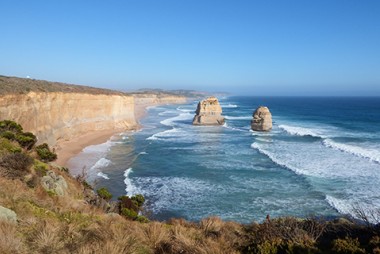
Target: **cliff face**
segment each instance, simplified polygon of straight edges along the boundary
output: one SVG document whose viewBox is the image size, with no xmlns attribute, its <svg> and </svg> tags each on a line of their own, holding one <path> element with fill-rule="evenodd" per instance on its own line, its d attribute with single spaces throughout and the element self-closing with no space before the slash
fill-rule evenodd
<svg viewBox="0 0 380 254">
<path fill-rule="evenodd" d="M 221 114 L 222 113 L 222 109 L 216 97 L 210 97 L 206 99 L 199 102 L 197 107 L 196 114 L 194 117 L 193 122 L 194 125 L 220 125 L 224 124 L 225 119 L 224 118 Z"/>
<path fill-rule="evenodd" d="M 135 99 L 135 105 L 140 106 L 151 105 L 168 104 L 172 104 L 185 103 L 186 101 L 186 97 L 182 96 L 167 94 L 160 94 L 162 95 L 154 94 L 133 94 L 133 95 Z"/>
<path fill-rule="evenodd" d="M 73 93 L 51 92 L 45 93 L 31 92 L 27 94 L 11 94 L 0 96 L 0 119 L 8 119 L 16 121 L 24 127 L 25 131 L 29 131 L 35 133 L 38 138 L 39 143 L 46 142 L 53 147 L 57 141 L 70 139 L 91 131 L 118 129 L 131 129 L 136 128 L 137 124 L 135 119 L 134 100 L 133 96 L 123 95 Z"/>
</svg>

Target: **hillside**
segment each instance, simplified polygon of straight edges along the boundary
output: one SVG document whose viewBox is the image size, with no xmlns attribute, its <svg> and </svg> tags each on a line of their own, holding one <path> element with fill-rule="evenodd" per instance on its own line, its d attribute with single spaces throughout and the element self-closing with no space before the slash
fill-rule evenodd
<svg viewBox="0 0 380 254">
<path fill-rule="evenodd" d="M 56 158 L 47 145 L 35 146 L 36 139 L 34 135 L 23 131 L 22 126 L 10 121 L 0 121 L 0 254 L 31 253 L 102 253 L 113 254 L 126 253 L 147 254 L 151 253 L 164 254 L 198 254 L 278 253 L 380 253 L 380 227 L 372 225 L 358 224 L 346 219 L 339 219 L 332 221 L 325 221 L 315 218 L 299 219 L 290 217 L 273 219 L 268 218 L 260 224 L 255 222 L 247 225 L 224 221 L 217 217 L 206 218 L 198 222 L 190 222 L 183 219 L 173 219 L 167 222 L 150 221 L 145 217 L 150 212 L 144 210 L 144 197 L 137 195 L 132 197 L 122 196 L 115 201 L 110 201 L 112 197 L 105 188 L 94 190 L 85 182 L 85 175 L 74 178 L 69 174 L 69 170 L 50 162 Z"/>
<path fill-rule="evenodd" d="M 107 89 L 97 88 L 86 86 L 67 84 L 58 82 L 53 82 L 42 80 L 14 77 L 0 76 L 0 95 L 13 94 L 24 94 L 30 92 L 52 92 L 75 93 L 102 94 L 113 95 L 120 95 L 124 93 Z"/>
</svg>

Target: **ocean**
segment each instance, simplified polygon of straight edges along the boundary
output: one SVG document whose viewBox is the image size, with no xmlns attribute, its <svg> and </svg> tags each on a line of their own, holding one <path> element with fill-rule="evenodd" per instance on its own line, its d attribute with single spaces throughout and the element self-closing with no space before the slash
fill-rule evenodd
<svg viewBox="0 0 380 254">
<path fill-rule="evenodd" d="M 347 214 L 357 218 L 356 208 L 369 212 L 380 207 L 380 98 L 290 97 L 227 97 L 219 99 L 227 122 L 222 126 L 192 126 L 192 120 L 197 103 L 193 101 L 183 105 L 168 105 L 149 108 L 147 116 L 140 121 L 143 127 L 140 131 L 122 133 L 113 137 L 107 143 L 87 147 L 80 154 L 69 161 L 74 175 L 85 169 L 89 181 L 98 187 L 107 187 L 116 198 L 121 195 L 143 194 L 146 198 L 146 209 L 152 219 L 165 220 L 174 217 L 181 217 L 195 221 L 208 216 L 219 216 L 223 219 L 247 223 L 264 220 L 268 213 L 271 217 L 286 216 L 296 216 L 301 217 L 314 216 L 333 217 Z M 254 132 L 249 129 L 253 111 L 261 104 L 270 108 L 273 120 L 273 129 L 269 132 Z"/>
</svg>

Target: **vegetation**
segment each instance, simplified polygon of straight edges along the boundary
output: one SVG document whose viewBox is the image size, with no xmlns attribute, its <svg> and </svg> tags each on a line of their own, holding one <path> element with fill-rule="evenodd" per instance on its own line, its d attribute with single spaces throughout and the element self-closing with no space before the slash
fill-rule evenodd
<svg viewBox="0 0 380 254">
<path fill-rule="evenodd" d="M 36 147 L 36 151 L 39 157 L 42 161 L 47 162 L 53 161 L 57 159 L 57 154 L 51 151 L 48 145 L 49 144 L 44 143 Z"/>
<path fill-rule="evenodd" d="M 111 200 L 112 196 L 112 195 L 107 189 L 103 187 L 103 188 L 98 189 L 97 192 L 97 193 L 99 196 L 107 201 Z"/>
<path fill-rule="evenodd" d="M 380 224 L 360 223 L 346 219 L 339 219 L 327 221 L 316 218 L 299 219 L 290 217 L 271 219 L 267 218 L 264 222 L 246 225 L 224 221 L 217 217 L 210 217 L 197 222 L 190 222 L 183 219 L 172 219 L 167 222 L 149 221 L 146 217 L 142 216 L 145 198 L 141 195 L 119 197 L 117 201 L 111 201 L 112 195 L 104 188 L 97 190 L 98 195 L 90 188 L 84 185 L 85 181 L 81 177 L 73 178 L 64 170 L 51 164 L 44 163 L 38 158 L 34 147 L 30 150 L 22 149 L 18 142 L 4 137 L 0 138 L 0 201 L 0 205 L 14 211 L 17 215 L 17 223 L 0 220 L 0 253 L 155 253 L 159 254 L 190 253 L 313 253 L 380 253 Z M 51 171 L 63 178 L 68 186 L 64 196 L 52 195 L 41 186 L 41 178 Z M 367 214 L 361 209 L 360 214 L 365 218 L 373 218 L 372 214 Z M 20 131 L 15 124 L 16 129 L 8 130 L 13 133 Z M 22 150 L 13 152 L 16 147 Z"/>
</svg>

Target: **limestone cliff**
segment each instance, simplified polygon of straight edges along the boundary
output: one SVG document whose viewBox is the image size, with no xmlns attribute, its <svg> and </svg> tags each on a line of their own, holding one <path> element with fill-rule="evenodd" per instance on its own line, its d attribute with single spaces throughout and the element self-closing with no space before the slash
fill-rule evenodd
<svg viewBox="0 0 380 254">
<path fill-rule="evenodd" d="M 137 126 L 134 109 L 134 100 L 133 96 L 123 95 L 74 93 L 52 92 L 32 92 L 25 94 L 11 94 L 0 96 L 0 119 L 8 119 L 13 120 L 21 124 L 25 130 L 35 133 L 38 138 L 39 143 L 45 142 L 52 146 L 58 141 L 71 139 L 85 133 L 92 131 L 116 129 L 131 129 Z"/>
<path fill-rule="evenodd" d="M 257 131 L 268 131 L 272 129 L 272 117 L 270 112 L 268 108 L 263 106 L 261 106 L 257 108 L 253 114 L 253 118 L 251 122 L 251 129 Z"/>
<path fill-rule="evenodd" d="M 222 114 L 222 109 L 216 97 L 210 97 L 206 99 L 199 102 L 197 107 L 196 114 L 194 117 L 193 122 L 194 125 L 220 125 L 224 124 L 225 119 L 224 118 L 221 114 Z"/>
</svg>

